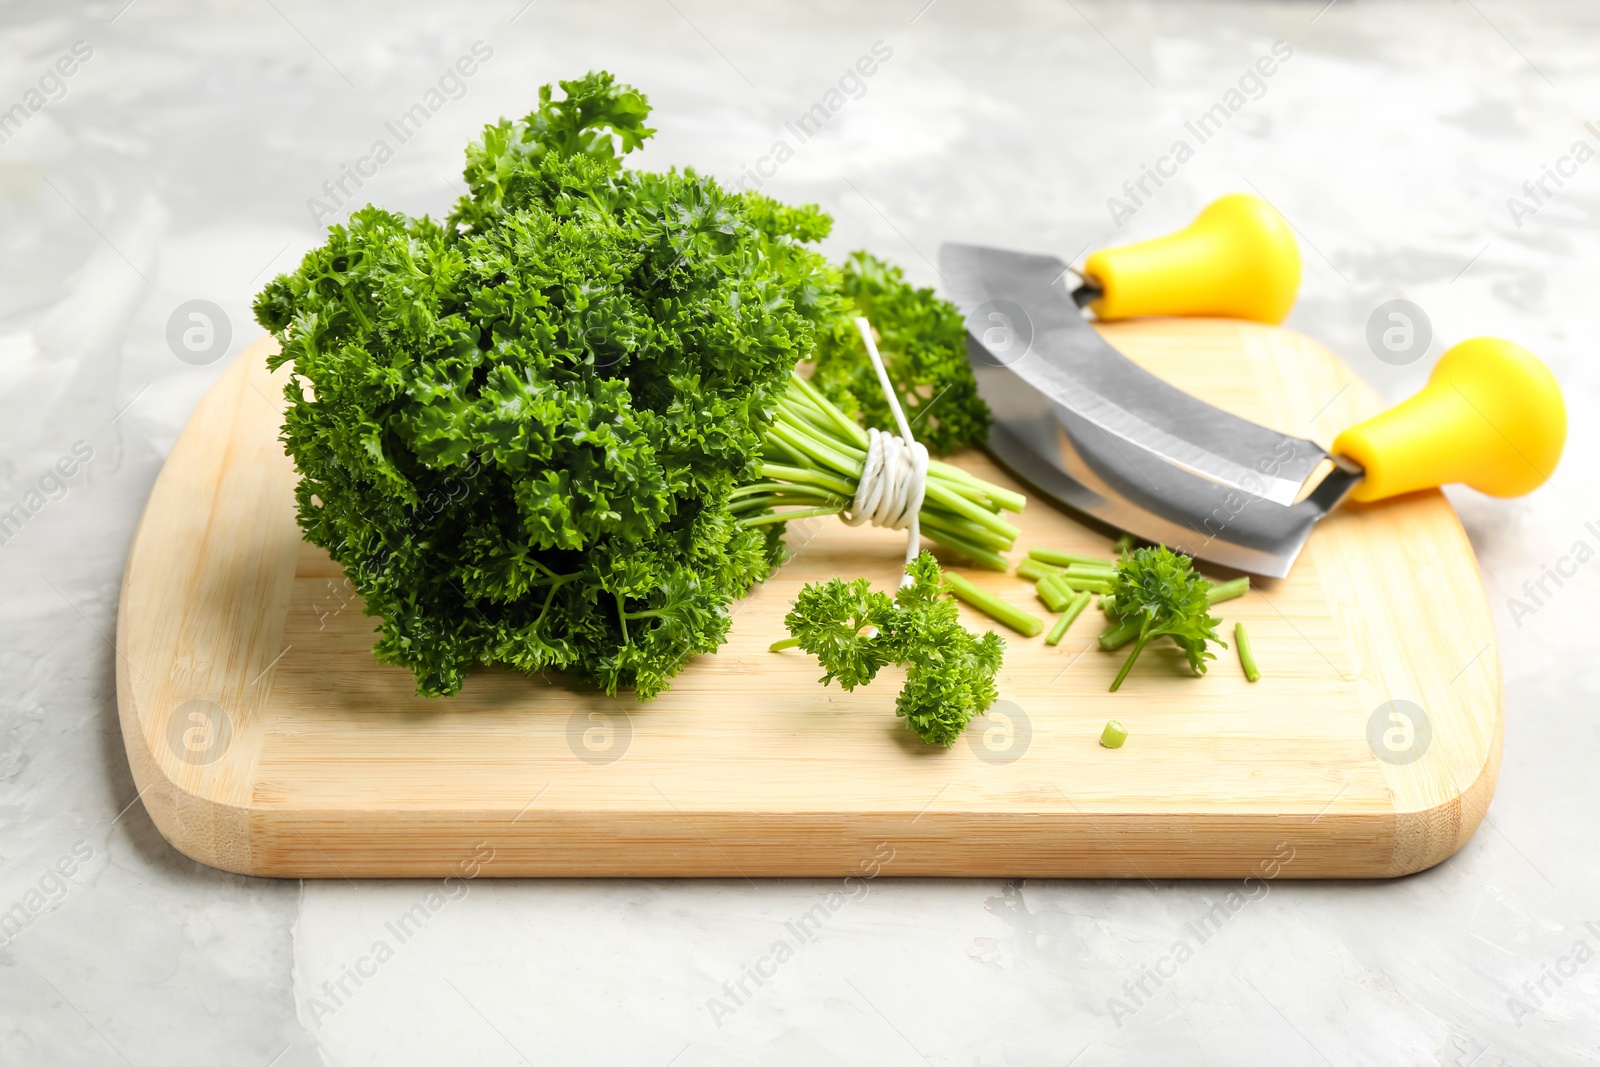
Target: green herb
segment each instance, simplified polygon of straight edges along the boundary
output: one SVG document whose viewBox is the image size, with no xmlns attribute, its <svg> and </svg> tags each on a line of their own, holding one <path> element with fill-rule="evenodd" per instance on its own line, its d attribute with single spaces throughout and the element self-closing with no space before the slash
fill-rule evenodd
<svg viewBox="0 0 1600 1067">
<path fill-rule="evenodd" d="M 1032 548 L 1028 553 L 1029 558 L 1045 564 L 1064 568 L 1073 564 L 1099 565 L 1109 567 L 1113 564 L 1104 558 L 1049 549 Z"/>
<path fill-rule="evenodd" d="M 1239 621 L 1235 627 L 1234 633 L 1237 650 L 1241 665 L 1248 682 L 1253 683 L 1259 680 L 1261 676 L 1255 657 L 1250 639 L 1243 623 Z"/>
<path fill-rule="evenodd" d="M 522 120 L 491 125 L 467 151 L 464 195 L 444 222 L 365 207 L 257 296 L 255 315 L 282 345 L 270 366 L 294 365 L 282 438 L 299 471 L 298 522 L 341 565 L 379 624 L 376 658 L 412 669 L 422 695 L 454 694 L 473 665 L 496 664 L 524 672 L 567 669 L 613 693 L 631 687 L 642 701 L 662 691 L 693 654 L 712 652 L 726 639 L 729 607 L 781 559 L 786 519 L 836 512 L 854 488 L 857 427 L 822 430 L 833 417 L 792 370 L 859 313 L 860 300 L 814 248 L 832 224 L 815 206 L 792 207 L 753 192 L 734 193 L 688 169 L 655 173 L 623 169 L 622 157 L 650 138 L 648 98 L 602 72 L 539 90 L 539 106 Z M 1022 499 L 943 464 L 931 474 L 924 516 L 929 537 L 992 567 L 1016 530 L 996 515 Z M 910 298 L 896 290 L 884 312 L 908 336 L 919 330 Z M 959 419 L 939 426 L 951 433 L 975 432 Z"/>
<path fill-rule="evenodd" d="M 1042 620 L 1003 601 L 979 587 L 964 577 L 956 574 L 946 574 L 945 579 L 955 596 L 1026 637 L 1034 637 L 1043 631 L 1044 627 Z"/>
<path fill-rule="evenodd" d="M 1113 719 L 1108 721 L 1103 729 L 1099 744 L 1106 748 L 1115 749 L 1122 747 L 1128 736 L 1128 730 L 1117 720 Z"/>
<path fill-rule="evenodd" d="M 810 381 L 860 425 L 891 429 L 895 425 L 853 319 L 858 314 L 871 320 L 888 374 L 916 438 L 940 455 L 984 441 L 991 413 L 978 394 L 967 354 L 966 328 L 958 309 L 926 288 L 916 288 L 906 282 L 900 270 L 864 252 L 855 252 L 843 264 L 840 289 L 846 304 L 819 335 L 814 355 L 815 370 Z"/>
<path fill-rule="evenodd" d="M 690 170 L 653 173 L 623 170 L 620 157 L 649 137 L 647 98 L 602 72 L 562 84 L 564 100 L 542 88 L 539 108 L 522 120 L 491 125 L 467 152 L 466 194 L 445 223 L 364 207 L 257 297 L 255 315 L 283 346 L 270 365 L 294 364 L 282 437 L 300 472 L 298 519 L 307 536 L 340 562 L 380 625 L 377 658 L 412 669 L 423 695 L 453 694 L 475 664 L 497 664 L 526 672 L 569 668 L 612 693 L 631 686 L 643 700 L 662 690 L 693 654 L 716 650 L 726 637 L 729 605 L 765 576 L 782 551 L 779 528 L 736 523 L 728 507 L 733 488 L 758 477 L 763 430 L 819 330 L 841 313 L 835 273 L 811 246 L 831 225 L 814 207 L 792 208 L 754 193 L 734 194 Z"/>
<path fill-rule="evenodd" d="M 1113 551 L 1119 558 L 1127 555 L 1133 548 L 1136 543 L 1136 538 L 1130 533 L 1125 532 L 1115 540 L 1113 547 Z"/>
<path fill-rule="evenodd" d="M 1116 579 L 1110 592 L 1124 626 L 1133 626 L 1135 645 L 1109 689 L 1115 693 L 1148 643 L 1158 637 L 1169 637 L 1184 650 L 1195 673 L 1205 673 L 1205 661 L 1214 657 L 1207 646 L 1211 640 L 1224 645 L 1214 628 L 1221 621 L 1209 615 L 1208 582 L 1193 571 L 1191 558 L 1173 553 L 1163 545 L 1134 550 L 1118 566 Z M 1106 635 L 1102 634 L 1101 645 L 1106 648 Z"/>
<path fill-rule="evenodd" d="M 1090 593 L 1085 592 L 1078 594 L 1067 606 L 1063 614 L 1058 618 L 1045 637 L 1045 644 L 1052 646 L 1057 645 L 1062 640 L 1070 626 L 1081 614 L 1089 603 Z"/>
<path fill-rule="evenodd" d="M 952 746 L 974 717 L 986 711 L 996 698 L 995 675 L 1002 661 L 1004 641 L 992 631 L 979 638 L 960 625 L 956 604 L 943 595 L 940 567 L 926 551 L 905 567 L 913 582 L 899 589 L 893 598 L 873 590 L 865 577 L 849 582 L 839 579 L 805 585 L 784 621 L 794 643 L 817 658 L 824 669 L 823 685 L 835 681 L 848 691 L 872 681 L 883 666 L 893 663 L 907 667 L 906 683 L 896 702 L 897 713 L 924 742 Z"/>
<path fill-rule="evenodd" d="M 1213 584 L 1208 583 L 1207 594 L 1208 604 L 1213 605 L 1241 597 L 1250 589 L 1250 580 L 1248 576 L 1244 576 L 1225 582 Z M 1109 595 L 1103 595 L 1100 604 L 1101 609 L 1114 621 L 1121 618 L 1114 597 Z M 1105 635 L 1115 635 L 1116 644 L 1109 647 L 1117 647 L 1132 639 L 1133 633 L 1129 632 L 1123 637 L 1124 631 L 1119 627 L 1115 627 Z"/>
</svg>

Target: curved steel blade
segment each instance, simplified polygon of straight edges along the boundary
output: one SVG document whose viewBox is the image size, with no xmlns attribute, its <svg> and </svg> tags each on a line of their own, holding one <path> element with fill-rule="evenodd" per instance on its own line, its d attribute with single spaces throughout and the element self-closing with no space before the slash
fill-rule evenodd
<svg viewBox="0 0 1600 1067">
<path fill-rule="evenodd" d="M 1361 476 L 1359 470 L 1307 439 L 1288 436 L 1215 408 L 1150 374 L 1117 352 L 1084 319 L 1061 282 L 1068 266 L 1057 258 L 961 244 L 944 244 L 939 261 L 953 300 L 967 318 L 969 353 L 981 393 L 995 415 L 989 449 L 1018 474 L 1062 502 L 1126 530 L 1194 556 L 1273 577 L 1287 574 L 1316 520 L 1337 504 Z"/>
</svg>

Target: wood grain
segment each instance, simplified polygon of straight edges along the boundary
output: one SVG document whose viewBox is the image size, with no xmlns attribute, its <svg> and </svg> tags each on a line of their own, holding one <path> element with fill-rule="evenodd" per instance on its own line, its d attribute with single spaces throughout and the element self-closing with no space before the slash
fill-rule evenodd
<svg viewBox="0 0 1600 1067">
<path fill-rule="evenodd" d="M 1500 675 L 1487 603 L 1470 546 L 1448 501 L 1436 491 L 1334 514 L 1318 528 L 1289 579 L 1265 582 L 1218 613 L 1249 627 L 1265 677 L 1249 686 L 1226 649 L 1203 679 L 1189 676 L 1176 650 L 1151 649 L 1117 695 L 1105 691 L 1120 659 L 1092 648 L 1101 617 L 1090 610 L 1056 648 L 1009 633 L 998 708 L 951 750 L 922 747 L 892 715 L 898 675 L 851 694 L 815 684 L 820 671 L 803 652 L 767 653 L 801 584 L 841 573 L 892 587 L 904 546 L 900 535 L 818 519 L 790 527 L 795 558 L 738 606 L 729 642 L 717 655 L 698 658 L 656 702 L 607 698 L 562 679 L 480 670 L 456 699 L 418 699 L 408 673 L 372 660 L 373 625 L 335 563 L 300 538 L 293 516 L 294 471 L 276 439 L 285 371 L 268 375 L 264 338 L 221 377 L 177 442 L 153 490 L 126 566 L 117 637 L 120 717 L 132 771 L 156 826 L 185 855 L 234 872 L 297 877 L 442 876 L 492 852 L 481 874 L 735 877 L 861 874 L 1051 877 L 1388 877 L 1427 868 L 1456 852 L 1480 824 L 1495 786 L 1502 734 Z M 1378 408 L 1374 395 L 1323 348 L 1289 331 L 1233 321 L 1146 321 L 1105 328 L 1109 340 L 1146 367 L 1211 402 L 1284 431 L 1325 441 Z M 1413 763 L 1379 760 L 1367 737 L 1373 711 L 1395 699 L 1423 708 L 1432 738 Z M 1036 498 L 1020 518 L 1021 544 L 1109 553 L 1107 538 Z M 1043 616 L 1030 585 L 1008 575 L 968 572 L 992 592 Z M 1111 716 L 1131 730 L 1125 748 L 1106 751 L 1096 741 Z M 1012 484 L 983 454 L 958 459 L 983 477 Z M 992 625 L 964 607 L 970 627 Z"/>
</svg>

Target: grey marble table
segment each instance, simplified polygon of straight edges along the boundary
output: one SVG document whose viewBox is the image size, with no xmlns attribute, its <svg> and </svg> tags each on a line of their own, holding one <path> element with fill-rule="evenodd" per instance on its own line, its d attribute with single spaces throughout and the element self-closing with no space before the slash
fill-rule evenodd
<svg viewBox="0 0 1600 1067">
<path fill-rule="evenodd" d="M 1600 64 L 1600 13 L 1585 3 L 1047 3 L 1043 2 L 745 5 L 669 0 L 600 6 L 550 0 L 444 4 L 111 2 L 0 7 L 0 513 L 21 504 L 0 549 L 0 1064 L 706 1064 L 1565 1064 L 1600 1060 L 1600 820 L 1595 799 L 1600 649 L 1591 598 L 1600 593 L 1596 353 L 1600 299 Z M 119 579 L 136 519 L 165 454 L 204 390 L 255 335 L 250 296 L 359 202 L 439 213 L 458 192 L 461 148 L 485 121 L 530 109 L 538 84 L 604 65 L 651 94 L 660 131 L 641 164 L 685 164 L 828 209 L 838 221 L 830 252 L 873 248 L 931 284 L 936 243 L 950 237 L 1076 254 L 1088 246 L 1175 229 L 1216 194 L 1253 189 L 1276 204 L 1300 232 L 1307 270 L 1291 325 L 1320 338 L 1393 399 L 1416 388 L 1447 343 L 1482 333 L 1510 336 L 1545 356 L 1564 382 L 1574 418 L 1568 456 L 1553 485 L 1512 503 L 1454 492 L 1494 602 L 1507 685 L 1505 759 L 1491 815 L 1463 852 L 1433 871 L 1392 883 L 1273 883 L 1159 985 L 1145 977 L 1186 926 L 1237 885 L 1217 883 L 877 880 L 761 985 L 732 990 L 790 921 L 837 888 L 827 881 L 475 881 L 375 966 L 374 943 L 435 884 L 259 881 L 196 866 L 166 846 L 137 801 L 118 735 L 113 647 Z M 1397 298 L 1425 309 L 1434 339 L 1397 364 L 1368 345 L 1373 311 Z M 1186 126 L 1237 88 L 1244 99 L 1203 143 Z M 215 305 L 214 333 L 183 336 L 195 300 Z M 829 120 L 801 138 L 787 125 L 822 101 Z M 1281 40 L 1272 77 L 1240 81 Z M 877 49 L 871 77 L 846 76 Z"/>
</svg>

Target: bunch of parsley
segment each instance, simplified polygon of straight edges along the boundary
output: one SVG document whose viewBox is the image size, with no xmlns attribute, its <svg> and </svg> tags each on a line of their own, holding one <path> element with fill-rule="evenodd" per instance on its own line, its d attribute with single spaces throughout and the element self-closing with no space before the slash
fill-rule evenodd
<svg viewBox="0 0 1600 1067">
<path fill-rule="evenodd" d="M 716 650 L 729 626 L 727 606 L 765 576 L 780 553 L 780 524 L 748 527 L 729 515 L 729 494 L 759 474 L 762 432 L 794 366 L 843 313 L 837 275 L 811 246 L 830 226 L 814 207 L 791 208 L 754 193 L 734 194 L 690 170 L 650 173 L 622 169 L 620 158 L 649 138 L 647 98 L 603 72 L 561 83 L 561 101 L 546 86 L 532 115 L 489 127 L 467 153 L 467 194 L 443 223 L 365 207 L 256 298 L 256 317 L 282 344 L 270 363 L 294 365 L 282 438 L 299 471 L 298 519 L 307 536 L 341 563 L 380 625 L 377 657 L 412 670 L 423 695 L 453 694 L 473 664 L 496 664 L 526 672 L 568 668 L 611 692 L 630 687 L 644 700 L 661 691 L 692 654 Z"/>
<path fill-rule="evenodd" d="M 896 701 L 896 713 L 923 742 L 952 746 L 974 717 L 985 712 L 998 696 L 994 679 L 1002 661 L 1004 641 L 992 631 L 979 638 L 959 624 L 957 603 L 943 594 L 941 570 L 932 554 L 923 552 L 905 568 L 913 582 L 901 587 L 893 597 L 871 589 L 866 577 L 847 582 L 839 578 L 805 585 L 784 621 L 792 637 L 773 646 L 774 650 L 796 646 L 817 657 L 824 670 L 823 685 L 836 681 L 847 691 L 871 682 L 883 667 L 892 663 L 907 667 L 906 681 Z"/>
</svg>

